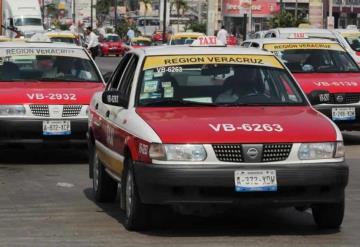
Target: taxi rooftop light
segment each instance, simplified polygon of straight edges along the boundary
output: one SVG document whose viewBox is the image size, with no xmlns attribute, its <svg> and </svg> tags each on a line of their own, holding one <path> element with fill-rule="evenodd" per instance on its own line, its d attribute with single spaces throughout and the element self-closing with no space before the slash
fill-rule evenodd
<svg viewBox="0 0 360 247">
<path fill-rule="evenodd" d="M 309 36 L 307 34 L 303 33 L 293 33 L 289 35 L 288 38 L 291 39 L 309 39 Z"/>
<path fill-rule="evenodd" d="M 194 39 L 193 43 L 189 46 L 194 47 L 226 47 L 226 44 L 225 44 L 221 41 L 215 36 L 200 36 L 202 37 L 198 37 L 195 41 Z"/>
</svg>

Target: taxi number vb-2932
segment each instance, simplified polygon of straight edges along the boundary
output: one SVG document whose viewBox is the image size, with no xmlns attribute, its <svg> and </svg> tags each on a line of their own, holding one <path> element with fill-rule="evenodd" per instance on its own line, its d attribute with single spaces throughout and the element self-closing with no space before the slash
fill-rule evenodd
<svg viewBox="0 0 360 247">
<path fill-rule="evenodd" d="M 70 93 L 51 93 L 47 94 L 39 93 L 30 93 L 32 94 L 27 94 L 27 97 L 31 100 L 68 100 L 73 101 L 77 100 L 77 98 L 76 94 Z"/>
<path fill-rule="evenodd" d="M 258 132 L 283 132 L 283 127 L 279 124 L 256 124 L 258 123 L 252 124 L 244 123 L 240 125 L 228 124 L 209 124 L 209 127 L 216 132 L 225 131 L 225 132 L 244 131 L 251 132 L 249 131 Z"/>
</svg>

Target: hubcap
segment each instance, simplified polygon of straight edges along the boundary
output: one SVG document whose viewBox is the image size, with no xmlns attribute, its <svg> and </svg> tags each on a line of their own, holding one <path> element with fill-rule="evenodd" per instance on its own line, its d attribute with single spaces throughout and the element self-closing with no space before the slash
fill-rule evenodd
<svg viewBox="0 0 360 247">
<path fill-rule="evenodd" d="M 93 180 L 94 190 L 97 191 L 98 189 L 99 180 L 98 182 L 99 176 L 99 163 L 96 153 L 94 156 L 93 173 Z"/>
<path fill-rule="evenodd" d="M 126 214 L 129 219 L 132 210 L 132 206 L 133 198 L 132 199 L 133 193 L 133 180 L 132 175 L 130 171 L 128 171 L 126 182 Z"/>
</svg>

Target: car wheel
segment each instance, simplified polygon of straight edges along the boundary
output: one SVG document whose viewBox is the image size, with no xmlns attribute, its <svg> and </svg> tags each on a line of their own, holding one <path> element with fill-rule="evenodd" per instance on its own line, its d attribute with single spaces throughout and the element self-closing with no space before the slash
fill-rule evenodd
<svg viewBox="0 0 360 247">
<path fill-rule="evenodd" d="M 95 201 L 100 202 L 112 202 L 115 200 L 117 192 L 118 183 L 115 181 L 109 176 L 105 170 L 104 166 L 99 159 L 97 155 L 96 150 L 93 155 L 94 155 L 93 160 L 93 190 Z"/>
<path fill-rule="evenodd" d="M 312 206 L 312 209 L 313 217 L 317 225 L 321 228 L 339 228 L 342 223 L 344 215 L 344 207 L 345 205 L 344 198 L 341 202 L 337 203 L 315 204 L 317 205 Z"/>
<path fill-rule="evenodd" d="M 132 161 L 127 159 L 125 171 L 123 175 L 124 186 L 122 186 L 123 191 L 122 192 L 123 198 L 120 198 L 124 201 L 125 218 L 124 225 L 126 229 L 131 230 L 143 230 L 149 227 L 150 223 L 150 215 L 151 213 L 150 206 L 143 204 L 140 200 L 139 195 L 135 181 L 135 178 L 133 170 Z"/>
</svg>

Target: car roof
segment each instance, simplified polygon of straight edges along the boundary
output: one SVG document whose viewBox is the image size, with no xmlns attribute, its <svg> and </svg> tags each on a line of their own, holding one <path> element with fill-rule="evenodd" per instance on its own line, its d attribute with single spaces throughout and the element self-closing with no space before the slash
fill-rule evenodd
<svg viewBox="0 0 360 247">
<path fill-rule="evenodd" d="M 245 42 L 255 42 L 260 44 L 285 43 L 333 43 L 338 44 L 338 42 L 327 39 L 319 39 L 315 38 L 305 39 L 293 39 L 275 38 L 265 38 L 261 39 L 251 39 L 243 41 Z"/>
<path fill-rule="evenodd" d="M 180 32 L 172 35 L 173 38 L 184 37 L 194 37 L 205 36 L 205 34 L 200 32 Z"/>
<path fill-rule="evenodd" d="M 360 33 L 360 30 L 356 29 L 336 29 L 333 31 L 340 33 L 340 34 L 344 34 L 349 33 L 356 34 Z"/>
<path fill-rule="evenodd" d="M 263 51 L 259 49 L 255 49 L 238 47 L 194 47 L 188 46 L 185 50 L 183 45 L 181 46 L 158 46 L 139 48 L 132 51 L 135 53 L 141 54 L 145 56 L 168 55 L 190 55 L 194 54 L 199 55 L 217 55 L 226 54 L 247 55 L 269 55 L 273 56 L 273 54 L 269 52 Z"/>
<path fill-rule="evenodd" d="M 281 33 L 289 33 L 289 34 L 293 33 L 297 33 L 301 32 L 306 33 L 317 33 L 332 34 L 332 32 L 330 30 L 317 28 L 274 28 L 274 29 L 267 30 L 269 31 L 276 30 L 280 32 Z"/>
<path fill-rule="evenodd" d="M 28 47 L 35 48 L 63 48 L 80 49 L 82 50 L 83 48 L 74 44 L 61 43 L 43 42 L 36 42 L 25 41 L 21 42 L 0 42 L 0 48 L 24 48 Z"/>
</svg>

